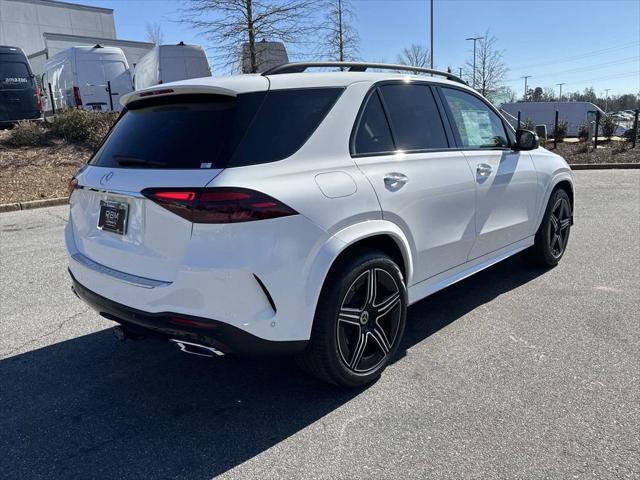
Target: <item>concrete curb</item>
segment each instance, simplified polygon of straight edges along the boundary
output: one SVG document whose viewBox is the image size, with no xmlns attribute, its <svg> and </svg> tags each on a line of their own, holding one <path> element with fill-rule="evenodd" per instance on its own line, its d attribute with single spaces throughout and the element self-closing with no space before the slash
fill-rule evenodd
<svg viewBox="0 0 640 480">
<path fill-rule="evenodd" d="M 596 163 L 592 164 L 571 164 L 569 165 L 572 170 L 589 170 L 612 169 L 640 169 L 640 163 Z"/>
<path fill-rule="evenodd" d="M 68 197 L 62 197 L 60 198 L 56 198 L 15 203 L 4 204 L 0 204 L 0 213 L 18 211 L 39 208 L 63 205 L 68 203 Z"/>
</svg>

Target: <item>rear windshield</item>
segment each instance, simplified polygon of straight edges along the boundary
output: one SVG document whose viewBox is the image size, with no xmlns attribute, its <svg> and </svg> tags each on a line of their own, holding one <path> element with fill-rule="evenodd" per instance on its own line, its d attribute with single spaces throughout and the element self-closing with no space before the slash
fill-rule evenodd
<svg viewBox="0 0 640 480">
<path fill-rule="evenodd" d="M 312 134 L 336 101 L 343 89 L 339 88 L 280 90 L 242 94 L 235 97 L 207 95 L 173 97 L 161 99 L 161 104 L 135 103 L 118 121 L 101 147 L 90 161 L 92 165 L 115 168 L 171 168 L 175 169 L 220 168 L 251 165 L 281 160 L 295 153 Z"/>
<path fill-rule="evenodd" d="M 24 62 L 4 61 L 0 60 L 0 89 L 7 89 L 26 88 L 31 86 L 32 84 L 30 73 L 27 66 Z"/>
</svg>

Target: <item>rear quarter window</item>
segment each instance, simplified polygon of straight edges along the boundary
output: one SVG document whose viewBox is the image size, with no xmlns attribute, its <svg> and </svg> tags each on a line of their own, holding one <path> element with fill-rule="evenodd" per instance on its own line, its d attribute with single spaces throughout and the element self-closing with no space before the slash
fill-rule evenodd
<svg viewBox="0 0 640 480">
<path fill-rule="evenodd" d="M 229 166 L 243 166 L 280 160 L 289 157 L 301 148 L 322 121 L 342 92 L 343 88 L 311 88 L 307 89 L 275 90 L 269 92 L 252 122 L 243 140 L 231 160 Z"/>
</svg>

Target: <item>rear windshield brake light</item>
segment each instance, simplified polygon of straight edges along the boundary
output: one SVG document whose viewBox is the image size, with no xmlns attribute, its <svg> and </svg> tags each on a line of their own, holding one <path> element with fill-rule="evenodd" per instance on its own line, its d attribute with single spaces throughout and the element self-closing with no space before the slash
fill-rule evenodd
<svg viewBox="0 0 640 480">
<path fill-rule="evenodd" d="M 167 94 L 172 93 L 175 91 L 172 89 L 162 89 L 160 90 L 156 90 L 145 92 L 140 93 L 138 97 L 146 97 L 156 95 Z"/>
<path fill-rule="evenodd" d="M 218 188 L 184 189 L 146 189 L 142 191 L 143 195 L 168 210 L 194 223 L 234 223 L 277 218 L 297 214 L 297 212 L 281 202 L 263 193 L 248 189 L 229 187 L 220 187 Z"/>
</svg>

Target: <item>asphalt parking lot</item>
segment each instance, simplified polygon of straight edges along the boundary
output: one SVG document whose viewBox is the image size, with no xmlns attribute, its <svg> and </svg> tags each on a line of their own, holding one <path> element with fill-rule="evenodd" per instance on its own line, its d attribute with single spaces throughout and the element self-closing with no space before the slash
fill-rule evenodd
<svg viewBox="0 0 640 480">
<path fill-rule="evenodd" d="M 552 270 L 532 270 L 515 257 L 412 306 L 402 352 L 377 383 L 363 390 L 341 391 L 303 376 L 289 360 L 205 359 L 184 355 L 167 343 L 152 341 L 119 343 L 111 336 L 110 323 L 87 309 L 70 291 L 62 236 L 67 207 L 0 214 L 0 479 L 178 478 L 373 478 L 638 479 L 640 470 L 640 170 L 576 171 L 578 207 L 567 253 L 560 266 Z"/>
</svg>

